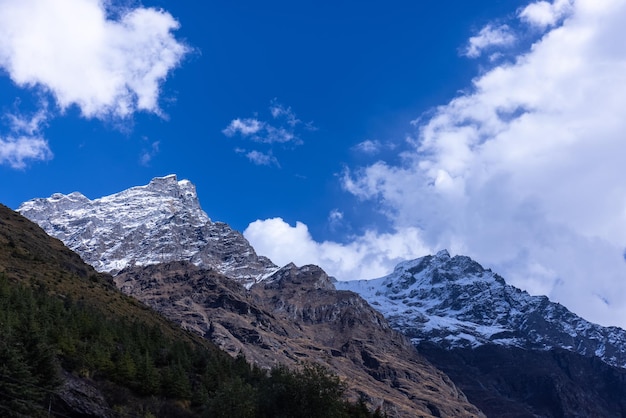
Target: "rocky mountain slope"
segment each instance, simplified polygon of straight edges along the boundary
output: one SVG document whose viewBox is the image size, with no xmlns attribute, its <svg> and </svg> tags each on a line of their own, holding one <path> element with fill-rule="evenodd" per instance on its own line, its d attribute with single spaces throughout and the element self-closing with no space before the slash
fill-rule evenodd
<svg viewBox="0 0 626 418">
<path fill-rule="evenodd" d="M 388 319 L 393 327 L 408 336 L 422 354 L 451 377 L 473 403 L 489 416 L 506 417 L 626 417 L 626 331 L 615 327 L 603 327 L 589 322 L 543 296 L 533 296 L 505 283 L 503 278 L 467 257 L 461 256 L 451 257 L 446 250 L 437 254 L 402 263 L 389 276 L 372 280 L 336 283 L 337 288 L 356 291 Z"/>
<path fill-rule="evenodd" d="M 386 320 L 360 297 L 352 292 L 336 291 L 328 276 L 317 266 L 286 266 L 249 290 L 231 279 L 215 271 L 201 269 L 185 261 L 127 269 L 115 277 L 115 282 L 124 292 L 137 298 L 187 328 L 204 336 L 234 355 L 242 353 L 256 364 L 267 368 L 281 363 L 292 367 L 307 361 L 322 364 L 335 372 L 346 381 L 353 399 L 364 396 L 372 407 L 380 407 L 391 416 L 479 417 L 483 414 L 467 401 L 465 395 L 454 386 L 447 376 L 430 365 L 401 334 L 391 329 Z"/>
<path fill-rule="evenodd" d="M 66 195 L 58 193 L 46 198 L 38 198 L 23 203 L 17 211 L 38 224 L 50 235 L 61 240 L 98 271 L 114 274 L 127 267 L 149 265 L 172 261 L 185 260 L 202 267 L 210 267 L 249 285 L 276 271 L 277 267 L 267 258 L 258 256 L 242 235 L 224 223 L 212 222 L 200 206 L 194 184 L 186 180 L 178 181 L 174 174 L 165 177 L 155 178 L 147 185 L 134 187 L 112 195 L 92 200 L 77 192 Z"/>
<path fill-rule="evenodd" d="M 379 279 L 336 283 L 337 288 L 354 291 L 362 296 L 388 319 L 393 327 L 411 338 L 414 343 L 428 341 L 444 348 L 473 347 L 491 344 L 538 350 L 558 348 L 571 351 L 584 356 L 595 356 L 612 366 L 626 368 L 626 331 L 616 327 L 605 327 L 593 324 L 576 315 L 560 304 L 551 302 L 546 296 L 533 296 L 506 283 L 503 278 L 465 256 L 450 257 L 449 253 L 444 250 L 433 256 L 428 256 L 399 264 L 391 275 Z"/>
</svg>

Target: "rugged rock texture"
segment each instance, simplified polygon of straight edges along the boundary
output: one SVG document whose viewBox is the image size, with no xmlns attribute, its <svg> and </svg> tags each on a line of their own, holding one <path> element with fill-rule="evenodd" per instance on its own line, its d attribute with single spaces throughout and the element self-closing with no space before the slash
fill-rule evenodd
<svg viewBox="0 0 626 418">
<path fill-rule="evenodd" d="M 241 352 L 249 359 L 264 367 L 270 367 L 277 364 L 296 365 L 302 362 L 317 362 L 325 365 L 345 379 L 354 398 L 364 394 L 374 406 L 382 406 L 392 416 L 419 417 L 482 417 L 482 412 L 467 402 L 465 397 L 448 378 L 419 355 L 409 341 L 390 327 L 386 320 L 360 297 L 352 292 L 336 291 L 328 276 L 318 267 L 288 265 L 249 290 L 217 272 L 204 270 L 184 262 L 171 263 L 126 270 L 115 277 L 116 284 L 126 293 L 134 296 L 182 325 L 203 335 L 233 354 Z"/>
<path fill-rule="evenodd" d="M 232 354 L 243 352 L 247 358 L 265 367 L 281 364 L 294 365 L 305 360 L 324 363 L 347 379 L 355 397 L 364 393 L 375 406 L 382 405 L 394 416 L 481 416 L 480 411 L 469 403 L 446 376 L 418 355 L 408 340 L 390 328 L 389 324 L 360 297 L 350 292 L 337 292 L 325 273 L 317 267 L 309 266 L 299 269 L 292 265 L 279 269 L 266 258 L 258 256 L 243 236 L 225 224 L 212 222 L 200 207 L 194 186 L 186 180 L 179 181 L 174 175 L 153 179 L 150 183 L 92 201 L 77 192 L 67 195 L 57 194 L 45 199 L 35 199 L 24 203 L 18 210 L 75 251 L 98 270 L 116 274 L 115 283 L 126 293 L 134 296 L 182 325 L 216 342 Z"/>
<path fill-rule="evenodd" d="M 546 296 L 531 296 L 527 293 L 505 283 L 504 279 L 466 256 L 451 257 L 446 250 L 437 254 L 399 264 L 391 275 L 379 279 L 336 283 L 337 288 L 355 291 L 365 298 L 389 320 L 392 326 L 408 336 L 417 344 L 423 341 L 432 342 L 443 348 L 475 347 L 486 344 L 510 346 L 536 350 L 565 349 L 586 356 L 596 356 L 612 366 L 626 367 L 626 331 L 616 327 L 603 327 L 589 322 L 571 312 L 562 305 L 551 302 Z"/>
<path fill-rule="evenodd" d="M 55 399 L 55 410 L 57 414 L 62 414 L 67 416 L 84 417 L 95 417 L 108 418 L 114 416 L 113 411 L 104 396 L 102 392 L 86 379 L 77 377 L 64 371 L 63 376 L 64 382 Z"/>
<path fill-rule="evenodd" d="M 17 211 L 41 226 L 47 233 L 61 240 L 97 270 L 114 274 L 129 266 L 141 266 L 179 260 L 185 260 L 202 267 L 212 268 L 249 285 L 276 271 L 277 267 L 267 258 L 258 256 L 242 235 L 224 223 L 212 222 L 200 206 L 194 185 L 187 180 L 178 181 L 175 175 L 153 179 L 148 185 L 135 187 L 112 195 L 92 200 L 77 192 L 66 195 L 56 193 L 48 198 L 33 199 L 22 204 Z"/>
</svg>

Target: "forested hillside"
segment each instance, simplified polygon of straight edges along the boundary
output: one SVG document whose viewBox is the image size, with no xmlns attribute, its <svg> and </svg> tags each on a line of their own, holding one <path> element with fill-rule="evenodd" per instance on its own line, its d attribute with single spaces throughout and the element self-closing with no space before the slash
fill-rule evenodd
<svg viewBox="0 0 626 418">
<path fill-rule="evenodd" d="M 372 416 L 363 403 L 351 404 L 343 399 L 344 385 L 334 374 L 319 366 L 306 364 L 294 371 L 279 366 L 270 371 L 251 366 L 244 357 L 232 358 L 207 341 L 182 330 L 148 308 L 117 290 L 109 276 L 97 273 L 76 255 L 20 215 L 0 205 L 0 359 L 0 416 L 140 416 L 293 417 Z"/>
</svg>

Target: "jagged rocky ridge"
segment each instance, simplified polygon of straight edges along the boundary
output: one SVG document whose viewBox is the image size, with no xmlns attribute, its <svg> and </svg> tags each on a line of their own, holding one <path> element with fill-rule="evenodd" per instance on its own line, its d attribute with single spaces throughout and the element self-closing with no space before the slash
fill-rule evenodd
<svg viewBox="0 0 626 418">
<path fill-rule="evenodd" d="M 564 349 L 587 357 L 595 356 L 610 365 L 626 369 L 626 331 L 616 327 L 605 327 L 591 323 L 576 315 L 560 304 L 552 302 L 545 296 L 531 296 L 526 292 L 507 284 L 502 277 L 465 256 L 451 257 L 444 249 L 434 256 L 428 256 L 399 264 L 392 274 L 379 279 L 336 283 L 337 288 L 357 292 L 389 320 L 392 326 L 408 336 L 416 344 L 427 341 L 443 348 L 475 347 L 490 344 L 536 350 Z"/>
<path fill-rule="evenodd" d="M 149 265 L 172 261 L 185 260 L 201 267 L 210 267 L 249 285 L 276 271 L 277 267 L 267 258 L 258 256 L 242 235 L 224 223 L 212 221 L 201 208 L 194 185 L 187 180 L 178 181 L 174 174 L 154 179 L 146 186 L 137 186 L 115 194 L 92 200 L 77 192 L 66 195 L 57 193 L 47 198 L 37 198 L 24 203 L 16 210 L 38 224 L 50 235 L 61 240 L 98 271 L 115 274 L 127 267 Z"/>
</svg>

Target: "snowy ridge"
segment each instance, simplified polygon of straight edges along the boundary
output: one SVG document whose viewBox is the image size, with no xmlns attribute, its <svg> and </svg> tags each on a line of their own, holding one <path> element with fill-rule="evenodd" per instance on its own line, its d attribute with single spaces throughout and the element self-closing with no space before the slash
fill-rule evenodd
<svg viewBox="0 0 626 418">
<path fill-rule="evenodd" d="M 434 256 L 428 256 L 399 264 L 391 275 L 378 279 L 334 283 L 337 289 L 350 290 L 359 294 L 388 319 L 393 327 L 404 333 L 416 344 L 427 340 L 446 348 L 465 347 L 474 347 L 485 344 L 510 345 L 528 349 L 548 350 L 554 348 L 562 348 L 587 356 L 597 356 L 610 365 L 626 368 L 626 331 L 616 327 L 603 327 L 589 322 L 574 314 L 558 303 L 554 303 L 544 296 L 531 296 L 526 292 L 506 284 L 503 278 L 481 266 L 470 258 L 462 256 L 451 257 L 445 249 Z"/>
<path fill-rule="evenodd" d="M 278 269 L 265 257 L 258 257 L 253 249 L 241 234 L 223 223 L 213 222 L 201 208 L 197 196 L 195 186 L 187 180 L 178 181 L 174 174 L 154 179 L 147 185 L 134 187 L 112 195 L 92 200 L 77 192 L 66 195 L 57 193 L 48 198 L 33 199 L 22 204 L 17 211 L 37 223 L 49 234 L 61 240 L 97 270 L 115 274 L 127 267 L 148 265 L 178 260 L 190 261 L 198 266 L 215 269 L 248 285 L 262 279 Z"/>
</svg>

